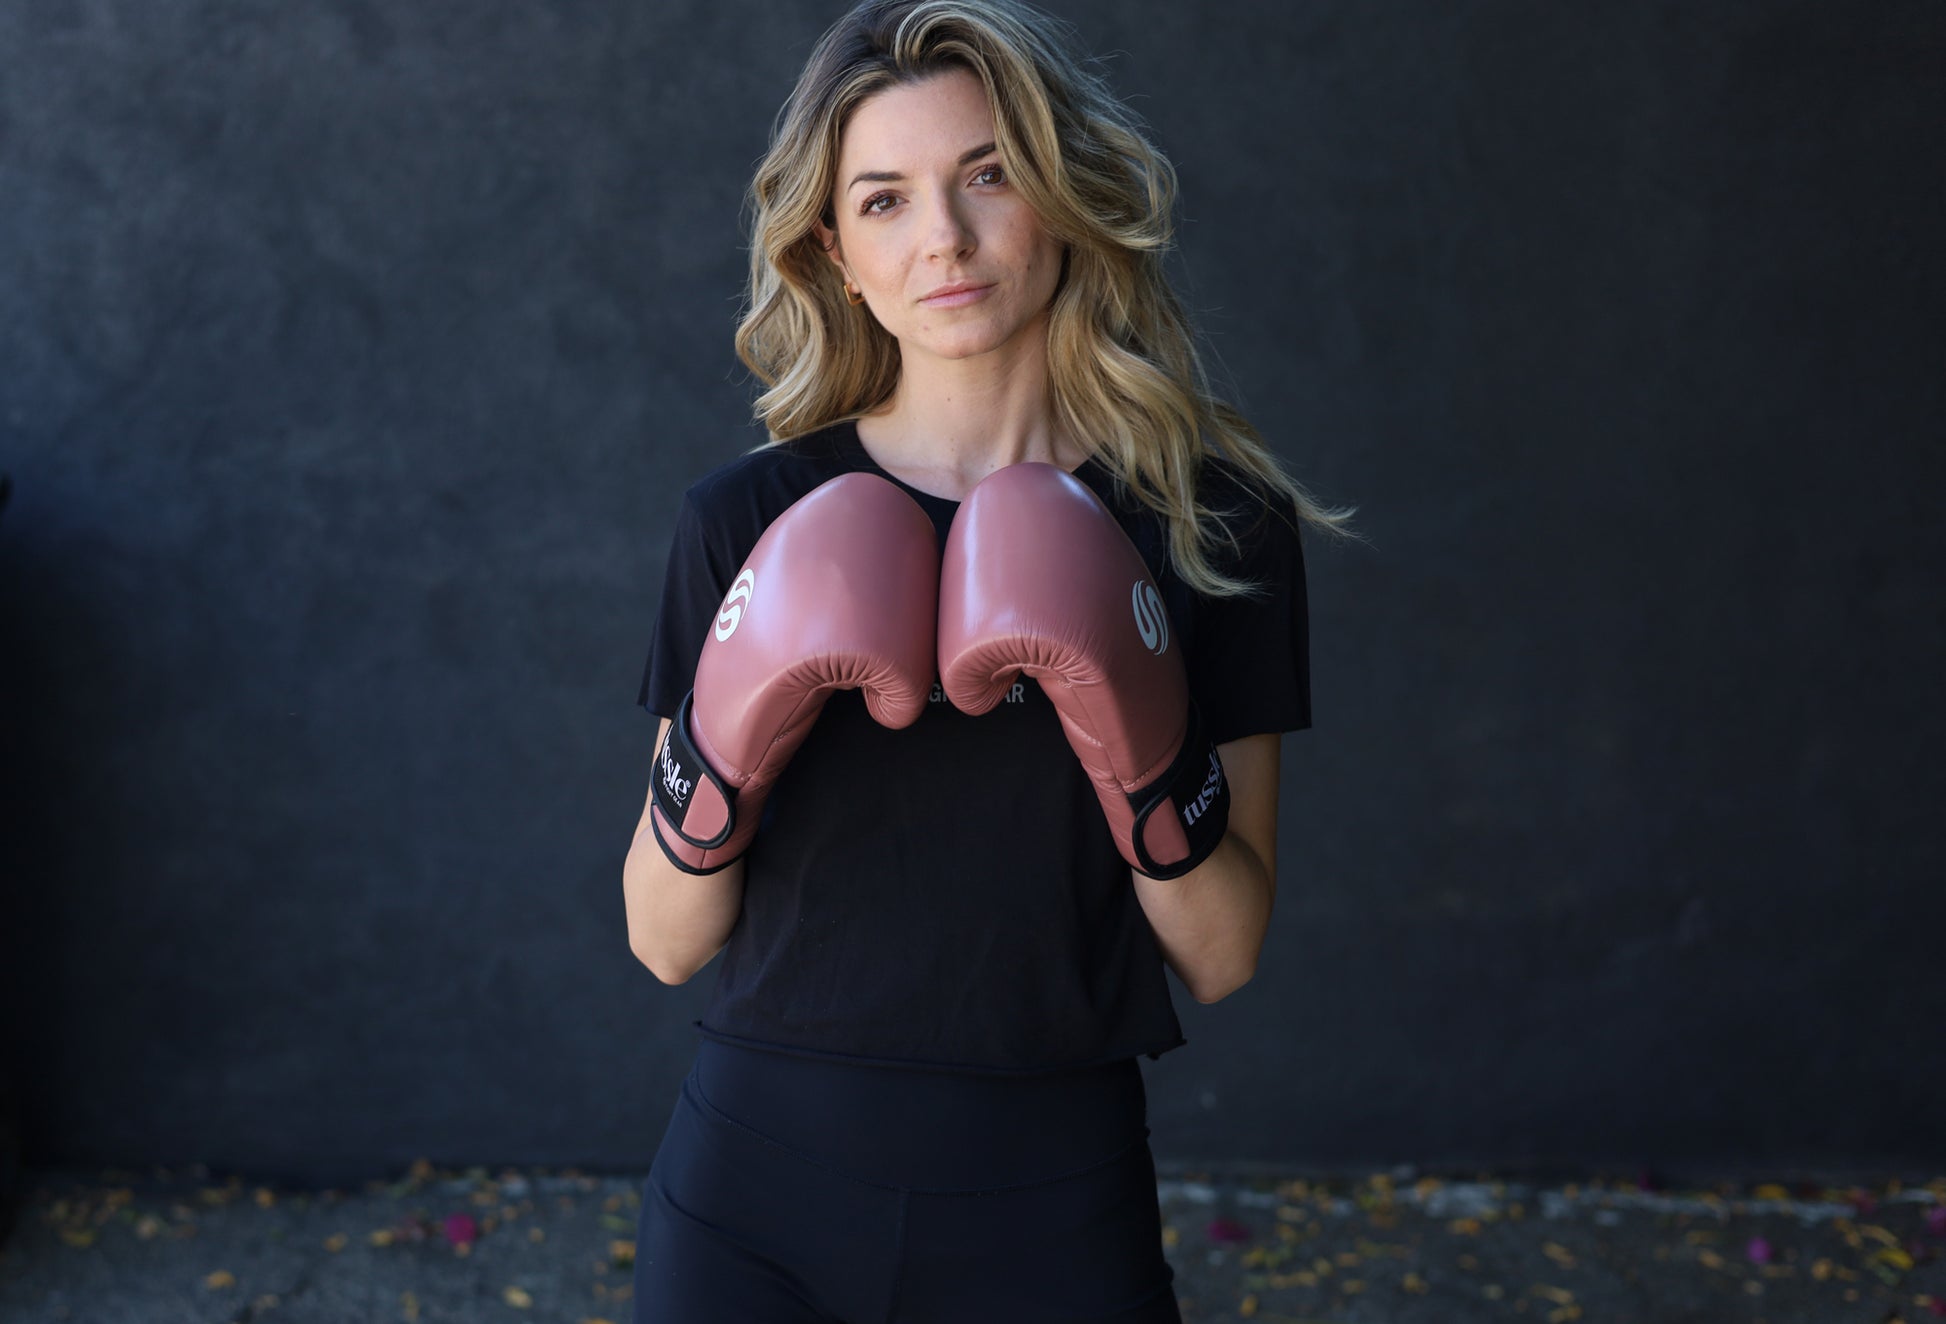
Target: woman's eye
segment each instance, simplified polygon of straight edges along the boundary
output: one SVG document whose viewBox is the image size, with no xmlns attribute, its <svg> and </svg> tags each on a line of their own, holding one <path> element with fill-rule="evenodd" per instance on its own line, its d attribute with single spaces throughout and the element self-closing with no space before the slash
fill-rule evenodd
<svg viewBox="0 0 1946 1324">
<path fill-rule="evenodd" d="M 896 201 L 895 195 L 888 193 L 878 193 L 864 200 L 860 205 L 859 210 L 861 215 L 882 215 L 889 211 L 890 207 L 879 207 L 879 203 Z M 984 181 L 995 184 L 1007 182 L 1004 168 L 995 163 L 981 167 L 974 177 L 975 181 Z M 989 176 L 997 177 L 989 180 Z"/>
</svg>

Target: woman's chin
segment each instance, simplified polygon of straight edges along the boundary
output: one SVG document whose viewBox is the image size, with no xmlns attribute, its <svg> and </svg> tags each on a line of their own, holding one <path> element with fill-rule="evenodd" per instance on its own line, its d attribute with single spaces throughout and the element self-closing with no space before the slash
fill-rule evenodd
<svg viewBox="0 0 1946 1324">
<path fill-rule="evenodd" d="M 937 359 L 958 361 L 971 359 L 992 353 L 1005 347 L 1011 338 L 992 328 L 977 329 L 967 328 L 963 333 L 946 336 L 935 335 L 902 342 L 902 350 L 908 358 L 914 351 Z"/>
</svg>

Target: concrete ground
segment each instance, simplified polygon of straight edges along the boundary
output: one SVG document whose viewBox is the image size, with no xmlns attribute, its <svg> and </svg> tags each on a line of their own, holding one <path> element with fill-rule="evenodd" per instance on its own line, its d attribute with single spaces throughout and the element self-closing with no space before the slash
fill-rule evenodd
<svg viewBox="0 0 1946 1324">
<path fill-rule="evenodd" d="M 1166 1242 L 1184 1320 L 1354 1324 L 1458 1324 L 1494 1320 L 1668 1324 L 1917 1324 L 1946 1316 L 1946 1177 L 1919 1185 L 1651 1190 L 1636 1182 L 1555 1186 L 1416 1178 L 1406 1171 L 1325 1182 L 1165 1171 L 1160 1187 Z M 626 1322 L 640 1178 L 533 1172 L 437 1171 L 422 1163 L 399 1181 L 355 1191 L 282 1192 L 197 1173 L 30 1173 L 14 1232 L 0 1252 L 0 1320 L 8 1324 L 178 1324 L 502 1321 Z"/>
</svg>

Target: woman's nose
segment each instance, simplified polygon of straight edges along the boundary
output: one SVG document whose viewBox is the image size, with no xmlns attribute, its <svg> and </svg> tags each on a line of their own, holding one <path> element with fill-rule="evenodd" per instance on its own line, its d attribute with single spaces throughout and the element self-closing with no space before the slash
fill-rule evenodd
<svg viewBox="0 0 1946 1324">
<path fill-rule="evenodd" d="M 954 200 L 946 199 L 933 204 L 929 217 L 929 226 L 926 236 L 926 256 L 956 259 L 971 253 L 977 245 L 970 222 Z"/>
</svg>

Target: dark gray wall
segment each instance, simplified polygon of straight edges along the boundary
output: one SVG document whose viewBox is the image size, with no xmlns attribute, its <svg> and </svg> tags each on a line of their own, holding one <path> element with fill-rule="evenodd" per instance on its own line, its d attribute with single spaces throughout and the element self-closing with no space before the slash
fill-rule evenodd
<svg viewBox="0 0 1946 1324">
<path fill-rule="evenodd" d="M 1937 1164 L 1941 1158 L 1942 708 L 1942 171 L 1946 13 L 1937 4 L 1190 5 L 1063 2 L 1182 172 L 1181 276 L 1233 391 L 1307 484 L 1360 510 L 1370 547 L 1310 546 L 1317 728 L 1286 740 L 1278 913 L 1256 981 L 1214 1008 L 1178 996 L 1191 1045 L 1149 1066 L 1158 1156 L 1304 1165 L 1581 1163 L 1765 1171 Z M 0 466 L 15 482 L 0 528 L 6 750 L 4 963 L 9 1049 L 34 1163 L 179 1163 L 337 1181 L 412 1160 L 646 1166 L 661 1132 L 713 974 L 665 989 L 628 953 L 619 871 L 649 778 L 651 720 L 632 706 L 681 488 L 756 439 L 729 337 L 745 268 L 737 219 L 744 178 L 830 4 L 19 0 L 0 6 Z"/>
</svg>

